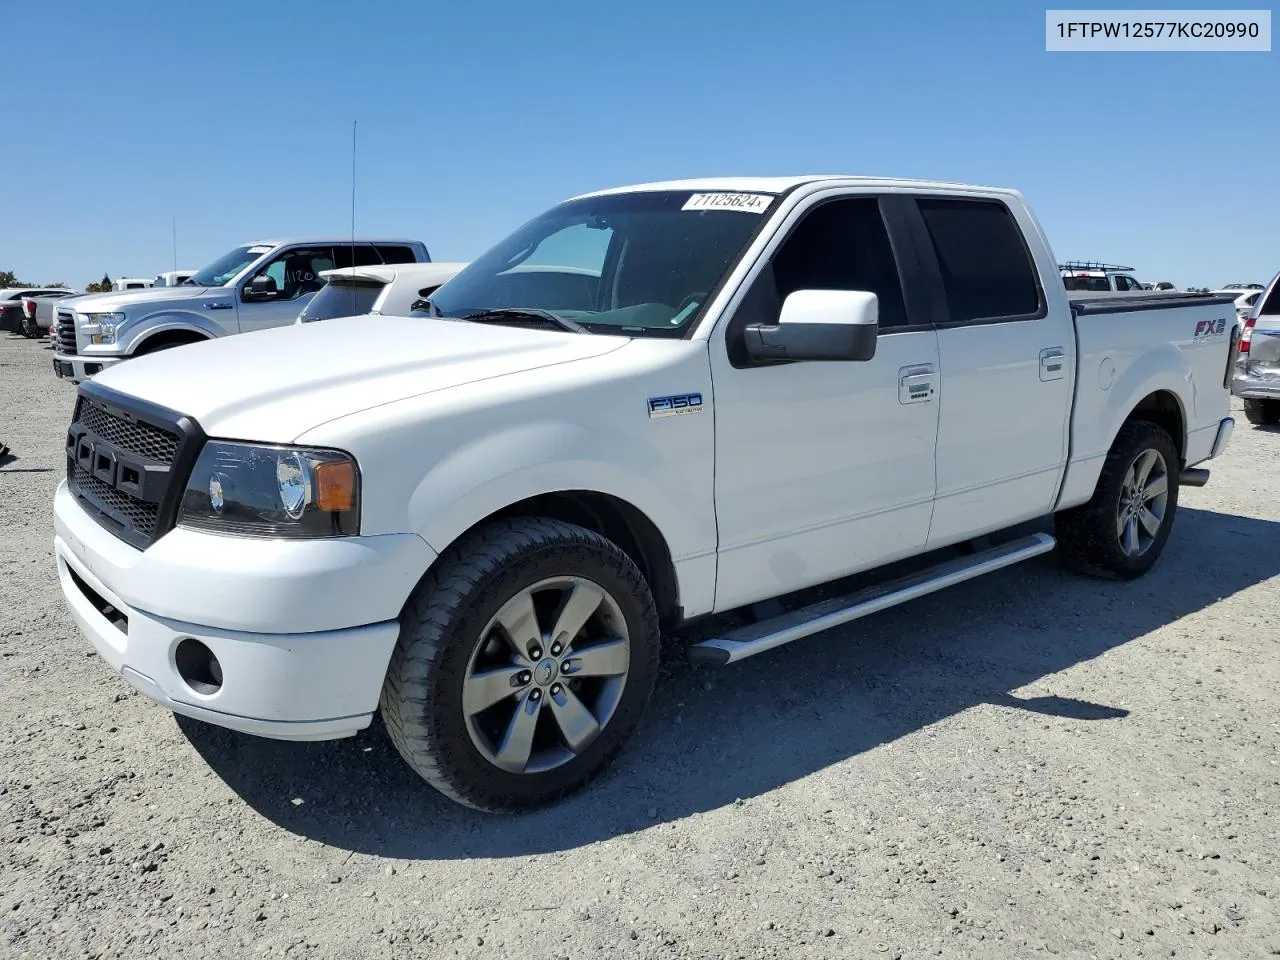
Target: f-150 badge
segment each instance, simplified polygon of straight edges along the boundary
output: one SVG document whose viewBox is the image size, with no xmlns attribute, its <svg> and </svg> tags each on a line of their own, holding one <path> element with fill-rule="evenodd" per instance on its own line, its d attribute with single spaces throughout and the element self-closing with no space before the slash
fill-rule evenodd
<svg viewBox="0 0 1280 960">
<path fill-rule="evenodd" d="M 703 409 L 703 401 L 701 393 L 689 393 L 685 394 L 649 398 L 647 402 L 648 414 L 650 418 L 658 418 L 681 415 L 701 413 Z"/>
<path fill-rule="evenodd" d="M 1204 339 L 1220 335 L 1224 333 L 1226 325 L 1226 318 L 1219 318 L 1215 320 L 1203 320 L 1198 322 L 1195 329 L 1194 339 Z"/>
</svg>

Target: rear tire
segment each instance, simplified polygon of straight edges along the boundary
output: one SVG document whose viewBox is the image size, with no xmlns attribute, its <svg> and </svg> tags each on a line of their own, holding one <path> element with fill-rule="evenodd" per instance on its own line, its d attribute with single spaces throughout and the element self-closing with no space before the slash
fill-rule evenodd
<svg viewBox="0 0 1280 960">
<path fill-rule="evenodd" d="M 1093 497 L 1086 504 L 1061 512 L 1054 517 L 1062 564 L 1077 572 L 1129 580 L 1142 576 L 1156 563 L 1170 535 L 1178 501 L 1180 461 L 1175 444 L 1165 429 L 1148 421 L 1130 421 L 1121 429 L 1104 463 Z"/>
<path fill-rule="evenodd" d="M 1280 423 L 1280 400 L 1268 399 L 1244 399 L 1244 411 L 1246 418 L 1251 424 L 1268 426 Z"/>
<path fill-rule="evenodd" d="M 543 806 L 585 786 L 609 765 L 634 730 L 650 698 L 657 675 L 660 647 L 657 611 L 650 589 L 634 562 L 616 544 L 585 528 L 545 518 L 522 518 L 486 524 L 449 549 L 423 579 L 400 614 L 401 633 L 392 656 L 381 698 L 382 714 L 390 739 L 407 763 L 431 785 L 459 803 L 485 811 L 512 811 Z"/>
</svg>

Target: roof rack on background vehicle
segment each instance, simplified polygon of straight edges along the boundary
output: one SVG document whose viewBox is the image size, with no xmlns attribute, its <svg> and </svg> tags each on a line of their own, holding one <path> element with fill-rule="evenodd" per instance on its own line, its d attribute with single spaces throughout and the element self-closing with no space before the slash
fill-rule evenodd
<svg viewBox="0 0 1280 960">
<path fill-rule="evenodd" d="M 1115 271 L 1133 271 L 1133 267 L 1108 264 L 1100 262 L 1084 261 L 1068 261 L 1059 265 L 1059 270 L 1092 270 Z"/>
</svg>

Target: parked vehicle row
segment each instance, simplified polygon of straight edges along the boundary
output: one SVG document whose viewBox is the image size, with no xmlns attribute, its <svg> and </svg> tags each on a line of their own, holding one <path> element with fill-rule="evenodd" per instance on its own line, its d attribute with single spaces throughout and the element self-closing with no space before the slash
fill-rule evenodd
<svg viewBox="0 0 1280 960">
<path fill-rule="evenodd" d="M 481 809 L 508 810 L 549 804 L 599 775 L 633 732 L 655 687 L 662 634 L 705 615 L 736 611 L 742 626 L 721 626 L 688 652 L 706 664 L 729 664 L 1052 549 L 1073 569 L 1127 579 L 1148 573 L 1169 541 L 1182 485 L 1201 485 L 1232 434 L 1228 387 L 1237 334 L 1229 298 L 1204 295 L 1070 297 L 1036 217 L 1016 191 L 907 180 L 796 177 L 683 181 L 618 188 L 572 198 L 535 217 L 436 289 L 413 317 L 379 317 L 374 339 L 366 317 L 337 318 L 208 342 L 114 366 L 81 385 L 67 441 L 68 475 L 55 494 L 55 549 L 61 587 L 75 620 L 104 660 L 143 694 L 177 712 L 258 735 L 306 741 L 352 735 L 379 711 L 403 760 L 446 796 Z M 309 250 L 306 274 L 347 267 L 354 288 L 368 265 L 338 264 L 338 247 L 312 241 L 241 248 L 203 276 L 185 310 L 204 319 L 210 302 L 243 327 L 261 295 L 297 305 L 294 254 Z M 153 332 L 158 294 L 94 302 L 77 348 L 109 333 L 118 356 L 136 353 L 135 323 Z M 811 606 L 795 602 L 796 592 L 859 573 L 864 585 Z M 1055 535 L 1021 526 L 1052 515 Z M 753 616 L 776 598 L 787 612 Z"/>
<path fill-rule="evenodd" d="M 49 288 L 17 287 L 0 290 L 0 331 L 25 334 L 24 321 L 26 316 L 25 303 L 32 298 L 41 297 L 57 298 L 72 295 L 76 292 L 65 288 Z"/>
</svg>

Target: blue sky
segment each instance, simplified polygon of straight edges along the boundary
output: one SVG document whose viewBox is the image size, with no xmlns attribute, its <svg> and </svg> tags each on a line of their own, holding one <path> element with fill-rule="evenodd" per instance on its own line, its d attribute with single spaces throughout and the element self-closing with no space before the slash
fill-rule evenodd
<svg viewBox="0 0 1280 960">
<path fill-rule="evenodd" d="M 4 16 L 5 37 L 38 39 L 12 47 L 3 75 L 12 131 L 0 156 L 0 266 L 34 282 L 62 280 L 78 287 L 102 275 L 149 275 L 172 266 L 171 219 L 177 217 L 179 266 L 200 267 L 240 241 L 268 236 L 349 230 L 351 123 L 359 120 L 357 231 L 423 238 L 436 259 L 470 259 L 531 215 L 566 196 L 608 185 L 684 176 L 840 172 L 966 180 L 1021 188 L 1042 220 L 1058 256 L 1132 263 L 1143 279 L 1169 279 L 1181 286 L 1268 280 L 1280 267 L 1280 124 L 1275 123 L 1280 53 L 1045 53 L 1043 5 L 1020 3 L 682 2 L 476 2 L 445 7 L 420 2 L 276 4 L 235 0 L 200 5 L 122 0 L 8 0 Z"/>
</svg>

